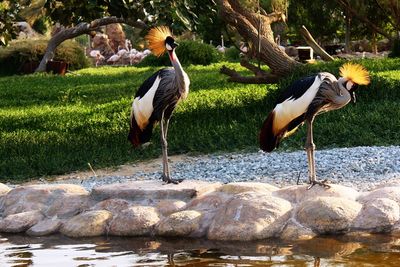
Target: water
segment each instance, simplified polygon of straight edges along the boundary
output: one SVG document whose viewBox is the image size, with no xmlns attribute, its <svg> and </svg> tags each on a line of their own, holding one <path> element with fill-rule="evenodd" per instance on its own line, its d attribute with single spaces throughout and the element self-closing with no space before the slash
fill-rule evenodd
<svg viewBox="0 0 400 267">
<path fill-rule="evenodd" d="M 90 266 L 228 266 L 400 266 L 400 238 L 382 235 L 342 237 L 333 238 L 329 237 L 321 237 L 306 241 L 290 242 L 285 242 L 274 240 L 265 240 L 254 242 L 216 242 L 198 239 L 185 239 L 133 238 L 125 238 L 111 237 L 72 239 L 58 235 L 36 238 L 23 235 L 0 235 L 0 266 L 50 266 L 54 267 L 71 266 L 85 267 Z"/>
</svg>

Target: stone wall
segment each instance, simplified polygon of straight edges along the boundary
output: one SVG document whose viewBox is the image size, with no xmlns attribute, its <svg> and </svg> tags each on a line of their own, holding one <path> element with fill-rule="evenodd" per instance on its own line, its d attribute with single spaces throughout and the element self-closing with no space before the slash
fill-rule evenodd
<svg viewBox="0 0 400 267">
<path fill-rule="evenodd" d="M 0 183 L 0 232 L 17 233 L 25 232 L 30 235 L 37 236 L 60 233 L 70 237 L 84 237 L 105 235 L 126 236 L 140 236 L 149 235 L 179 237 L 199 237 L 214 240 L 253 240 L 276 237 L 288 240 L 309 239 L 318 235 L 333 234 L 374 233 L 390 233 L 400 236 L 400 183 L 383 185 L 370 192 L 358 192 L 352 188 L 336 185 L 328 189 L 316 186 L 307 191 L 306 185 L 285 187 L 281 189 L 268 184 L 247 182 L 224 184 L 187 180 L 178 185 L 165 185 L 157 181 L 140 181 L 100 186 L 89 192 L 80 186 L 69 184 L 50 184 L 21 186 L 11 189 Z"/>
</svg>

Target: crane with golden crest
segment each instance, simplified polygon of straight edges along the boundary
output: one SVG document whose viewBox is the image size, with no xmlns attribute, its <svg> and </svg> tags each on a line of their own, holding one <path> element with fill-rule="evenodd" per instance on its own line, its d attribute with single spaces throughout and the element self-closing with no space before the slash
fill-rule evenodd
<svg viewBox="0 0 400 267">
<path fill-rule="evenodd" d="M 303 78 L 295 82 L 286 89 L 278 99 L 274 108 L 269 114 L 264 122 L 259 135 L 260 148 L 264 151 L 270 152 L 279 146 L 280 141 L 291 134 L 301 125 L 305 122 L 307 126 L 307 135 L 305 149 L 307 153 L 309 180 L 310 185 L 308 189 L 317 184 L 329 188 L 326 180 L 322 181 L 317 180 L 316 176 L 314 155 L 315 147 L 313 140 L 313 122 L 316 115 L 329 111 L 339 109 L 345 106 L 351 101 L 355 102 L 355 92 L 360 85 L 368 85 L 370 81 L 369 73 L 363 66 L 352 63 L 345 63 L 340 69 L 340 76 L 338 80 L 332 73 L 325 72 L 321 72 L 311 76 Z"/>
<path fill-rule="evenodd" d="M 138 147 L 142 144 L 149 142 L 152 134 L 153 128 L 156 123 L 160 122 L 162 151 L 163 157 L 163 169 L 162 180 L 167 183 L 178 183 L 183 180 L 171 179 L 168 162 L 168 152 L 167 137 L 169 121 L 174 110 L 180 100 L 186 99 L 189 89 L 190 80 L 181 65 L 175 52 L 175 50 L 178 45 L 175 41 L 168 27 L 164 26 L 160 26 L 151 29 L 145 38 L 148 42 L 149 48 L 155 56 L 160 56 L 167 52 L 173 68 L 164 68 L 159 70 L 146 80 L 143 83 L 139 88 L 133 100 L 130 121 L 130 129 L 128 138 L 134 148 Z"/>
</svg>

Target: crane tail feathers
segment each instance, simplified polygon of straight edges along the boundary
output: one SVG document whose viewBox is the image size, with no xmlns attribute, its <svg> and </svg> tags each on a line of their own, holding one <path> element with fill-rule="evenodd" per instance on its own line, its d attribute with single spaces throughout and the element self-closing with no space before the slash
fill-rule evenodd
<svg viewBox="0 0 400 267">
<path fill-rule="evenodd" d="M 151 138 L 152 134 L 153 127 L 154 123 L 149 123 L 143 130 L 139 127 L 136 121 L 133 116 L 132 120 L 129 133 L 128 136 L 128 140 L 130 141 L 134 148 L 138 147 L 142 144 L 149 142 Z"/>
<path fill-rule="evenodd" d="M 275 117 L 275 113 L 276 112 L 272 111 L 264 122 L 259 135 L 259 139 L 260 147 L 263 151 L 270 152 L 275 149 L 278 145 L 280 140 L 279 136 L 275 135 L 273 129 L 273 124 Z"/>
</svg>

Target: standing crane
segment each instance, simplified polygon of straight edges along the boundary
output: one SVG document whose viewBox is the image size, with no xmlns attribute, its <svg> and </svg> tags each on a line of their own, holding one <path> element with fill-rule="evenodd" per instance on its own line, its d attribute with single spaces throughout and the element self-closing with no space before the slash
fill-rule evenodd
<svg viewBox="0 0 400 267">
<path fill-rule="evenodd" d="M 145 37 L 153 54 L 160 56 L 167 51 L 173 68 L 165 68 L 158 71 L 146 80 L 139 88 L 133 100 L 131 115 L 130 119 L 131 123 L 128 137 L 134 148 L 149 141 L 151 137 L 153 128 L 156 123 L 160 121 L 162 150 L 163 158 L 163 169 L 162 180 L 167 183 L 180 183 L 182 180 L 171 179 L 169 169 L 168 162 L 167 137 L 169 121 L 172 113 L 180 100 L 185 100 L 188 94 L 190 81 L 188 76 L 183 69 L 174 50 L 178 45 L 175 41 L 168 27 L 164 26 L 160 26 L 151 29 Z"/>
<path fill-rule="evenodd" d="M 307 129 L 307 137 L 305 147 L 307 153 L 308 165 L 310 188 L 317 184 L 329 188 L 326 180 L 320 182 L 316 179 L 314 155 L 315 147 L 313 140 L 313 123 L 315 116 L 321 113 L 342 108 L 351 101 L 355 102 L 355 93 L 359 85 L 368 85 L 370 81 L 369 72 L 359 64 L 347 63 L 340 68 L 340 78 L 338 79 L 330 73 L 324 72 L 298 80 L 286 89 L 278 99 L 275 107 L 269 114 L 263 125 L 259 135 L 260 147 L 263 151 L 269 152 L 278 147 L 281 140 L 291 134 L 301 125 L 306 121 Z"/>
</svg>

